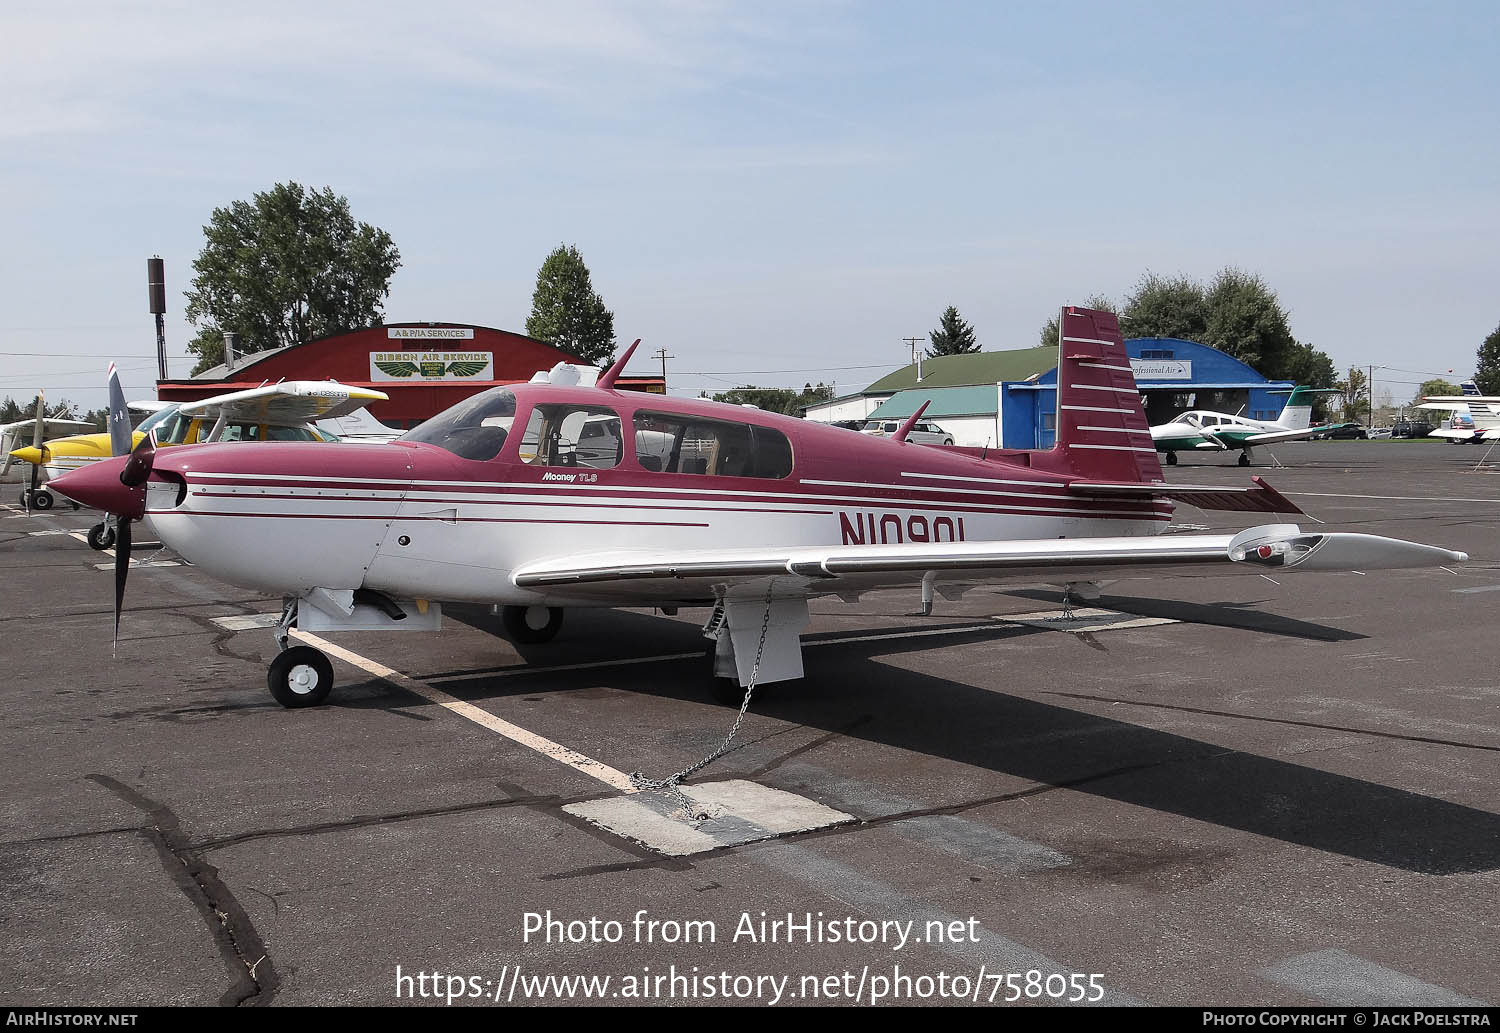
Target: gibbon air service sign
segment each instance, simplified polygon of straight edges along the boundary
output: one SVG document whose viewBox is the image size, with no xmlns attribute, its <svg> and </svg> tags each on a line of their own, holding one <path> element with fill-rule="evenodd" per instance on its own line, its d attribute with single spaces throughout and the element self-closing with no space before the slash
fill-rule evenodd
<svg viewBox="0 0 1500 1033">
<path fill-rule="evenodd" d="M 459 351 L 383 351 L 370 353 L 370 381 L 485 381 L 494 379 L 493 352 Z M 472 340 L 474 332 L 472 328 L 394 328 L 388 328 L 388 338 L 426 342 Z"/>
</svg>

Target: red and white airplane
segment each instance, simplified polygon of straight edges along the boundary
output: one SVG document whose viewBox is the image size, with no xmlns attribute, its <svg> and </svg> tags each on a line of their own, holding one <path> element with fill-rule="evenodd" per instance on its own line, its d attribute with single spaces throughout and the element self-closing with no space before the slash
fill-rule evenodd
<svg viewBox="0 0 1500 1033">
<path fill-rule="evenodd" d="M 925 603 L 977 583 L 1048 581 L 1064 585 L 1156 573 L 1310 571 L 1436 566 L 1468 559 L 1459 552 L 1377 536 L 1303 531 L 1294 524 L 1264 525 L 1233 534 L 1160 536 L 1178 500 L 1205 508 L 1297 514 L 1298 508 L 1257 478 L 1246 487 L 1166 485 L 1114 314 L 1068 307 L 1061 318 L 1057 445 L 1050 450 L 1014 451 L 930 447 L 903 440 L 920 411 L 890 438 L 869 437 L 751 408 L 613 389 L 635 345 L 592 385 L 581 384 L 578 367 L 559 366 L 547 380 L 477 394 L 389 444 L 198 445 L 155 452 L 149 439 L 130 454 L 57 478 L 54 490 L 121 516 L 116 573 L 116 629 L 128 566 L 130 523 L 144 518 L 163 543 L 213 576 L 287 599 L 269 679 L 273 696 L 291 708 L 324 702 L 334 680 L 328 658 L 307 645 L 288 648 L 288 630 L 436 630 L 443 601 L 495 604 L 518 641 L 545 641 L 558 631 L 565 606 L 713 607 L 705 632 L 716 641 L 716 672 L 746 685 L 798 678 L 809 597 L 918 585 Z"/>
</svg>

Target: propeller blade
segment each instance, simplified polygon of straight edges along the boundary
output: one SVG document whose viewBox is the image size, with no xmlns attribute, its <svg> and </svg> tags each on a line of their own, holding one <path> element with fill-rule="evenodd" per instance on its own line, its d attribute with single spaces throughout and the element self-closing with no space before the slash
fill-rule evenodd
<svg viewBox="0 0 1500 1033">
<path fill-rule="evenodd" d="M 33 447 L 40 452 L 42 448 L 45 435 L 45 410 L 44 393 L 39 393 L 36 400 L 35 423 L 33 437 Z M 32 498 L 40 486 L 41 456 L 38 456 L 39 461 L 32 466 L 30 478 L 30 492 L 27 496 L 26 512 L 30 512 Z"/>
<path fill-rule="evenodd" d="M 109 411 L 107 425 L 111 443 L 111 453 L 115 456 L 125 455 L 131 451 L 133 435 L 128 411 L 116 366 L 112 362 L 109 367 L 108 378 Z"/>
<path fill-rule="evenodd" d="M 131 554 L 132 542 L 131 525 L 135 522 L 127 518 L 121 518 L 118 522 L 115 550 L 115 611 L 114 640 L 118 642 L 119 627 Z"/>
<path fill-rule="evenodd" d="M 120 474 L 120 482 L 129 487 L 136 487 L 146 482 L 153 467 L 156 448 L 156 436 L 154 428 L 130 454 L 131 455 Z"/>
</svg>

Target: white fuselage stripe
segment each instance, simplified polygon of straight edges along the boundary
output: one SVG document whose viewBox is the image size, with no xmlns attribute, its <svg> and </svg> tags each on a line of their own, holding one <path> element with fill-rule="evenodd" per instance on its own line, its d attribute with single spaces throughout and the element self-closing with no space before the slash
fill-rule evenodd
<svg viewBox="0 0 1500 1033">
<path fill-rule="evenodd" d="M 1071 405 L 1062 405 L 1060 408 L 1064 410 L 1073 411 L 1105 413 L 1112 413 L 1124 415 L 1135 415 L 1138 410 L 1132 409 L 1128 409 Z"/>
<path fill-rule="evenodd" d="M 1069 388 L 1075 390 L 1089 390 L 1110 392 L 1136 396 L 1139 396 L 1139 390 L 1135 388 L 1121 388 L 1099 385 L 1070 384 Z"/>
</svg>

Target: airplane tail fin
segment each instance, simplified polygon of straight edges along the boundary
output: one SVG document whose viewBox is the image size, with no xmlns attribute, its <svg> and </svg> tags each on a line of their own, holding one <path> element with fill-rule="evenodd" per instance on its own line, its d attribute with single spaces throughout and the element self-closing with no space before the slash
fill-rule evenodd
<svg viewBox="0 0 1500 1033">
<path fill-rule="evenodd" d="M 1115 313 L 1068 306 L 1061 313 L 1057 391 L 1056 446 L 1066 458 L 1068 468 L 1080 476 L 1103 481 L 1161 482 L 1162 470 Z"/>
<path fill-rule="evenodd" d="M 1304 430 L 1311 426 L 1312 403 L 1315 392 L 1306 388 L 1299 386 L 1293 389 L 1277 421 L 1279 425 L 1288 430 Z"/>
</svg>

